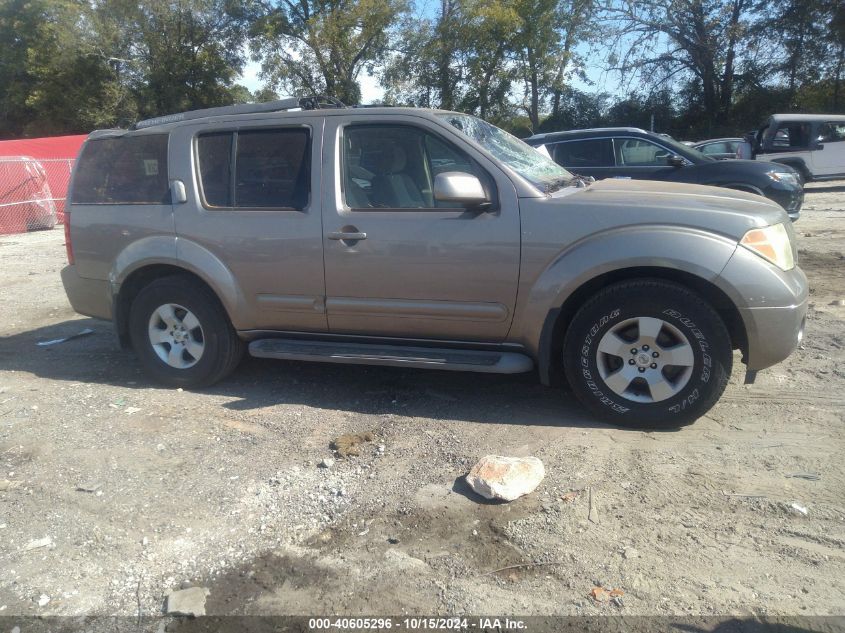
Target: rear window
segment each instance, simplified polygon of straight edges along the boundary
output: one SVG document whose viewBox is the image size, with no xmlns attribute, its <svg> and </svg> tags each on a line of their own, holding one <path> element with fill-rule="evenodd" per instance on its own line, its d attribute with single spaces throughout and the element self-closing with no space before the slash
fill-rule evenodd
<svg viewBox="0 0 845 633">
<path fill-rule="evenodd" d="M 72 198 L 74 204 L 170 204 L 167 156 L 168 135 L 157 134 L 88 140 L 76 165 Z"/>
<path fill-rule="evenodd" d="M 217 133 L 199 136 L 197 143 L 198 167 L 205 205 L 209 207 L 236 208 L 284 208 L 302 210 L 307 205 L 309 196 L 309 133 L 305 128 L 290 128 Z M 234 150 L 235 162 L 231 159 Z"/>
</svg>

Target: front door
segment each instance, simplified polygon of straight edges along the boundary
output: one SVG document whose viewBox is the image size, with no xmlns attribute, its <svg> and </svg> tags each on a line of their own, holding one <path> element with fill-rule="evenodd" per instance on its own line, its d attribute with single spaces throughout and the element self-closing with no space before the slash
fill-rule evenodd
<svg viewBox="0 0 845 633">
<path fill-rule="evenodd" d="M 677 171 L 682 168 L 670 165 L 668 161 L 673 154 L 669 149 L 645 139 L 629 137 L 614 138 L 614 143 L 617 167 L 616 172 L 618 176 L 651 180 L 665 180 L 677 175 Z"/>
<path fill-rule="evenodd" d="M 408 115 L 394 115 L 375 125 L 370 117 L 327 117 L 324 149 L 324 177 L 334 176 L 334 186 L 324 186 L 323 216 L 328 326 L 331 333 L 448 340 L 502 341 L 508 333 L 516 300 L 520 255 L 519 206 L 513 185 L 495 165 L 471 148 L 459 148 L 460 142 L 432 121 Z M 433 200 L 433 180 L 439 172 L 469 172 L 479 177 L 494 204 L 486 210 L 469 209 Z"/>
</svg>

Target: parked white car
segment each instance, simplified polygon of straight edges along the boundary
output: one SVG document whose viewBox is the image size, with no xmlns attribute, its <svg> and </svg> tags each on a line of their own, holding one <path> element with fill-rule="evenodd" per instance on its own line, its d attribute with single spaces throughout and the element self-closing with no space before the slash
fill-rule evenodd
<svg viewBox="0 0 845 633">
<path fill-rule="evenodd" d="M 829 180 L 845 178 L 845 115 L 791 114 L 775 114 L 770 117 L 766 124 L 755 133 L 753 143 L 755 158 L 789 165 L 797 171 L 805 182 L 815 180 Z"/>
</svg>

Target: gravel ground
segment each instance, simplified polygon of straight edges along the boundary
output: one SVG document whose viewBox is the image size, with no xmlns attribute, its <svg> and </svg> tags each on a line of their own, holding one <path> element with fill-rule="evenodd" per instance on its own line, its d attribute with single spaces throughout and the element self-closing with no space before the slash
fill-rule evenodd
<svg viewBox="0 0 845 633">
<path fill-rule="evenodd" d="M 116 350 L 109 325 L 73 314 L 57 276 L 65 261 L 62 230 L 0 238 L 0 615 L 158 615 L 169 591 L 194 585 L 209 587 L 209 614 L 427 614 L 820 615 L 845 613 L 845 481 L 843 410 L 845 403 L 845 307 L 832 303 L 845 297 L 845 182 L 809 185 L 799 231 L 800 264 L 810 277 L 812 301 L 804 345 L 789 360 L 759 375 L 756 385 L 745 386 L 738 371 L 717 407 L 695 424 L 673 432 L 639 432 L 612 427 L 592 421 L 566 393 L 538 385 L 535 376 L 491 376 L 246 359 L 234 376 L 212 389 L 194 393 L 155 386 L 141 375 L 131 354 Z M 547 477 L 535 493 L 508 505 L 481 503 L 460 482 L 473 463 L 486 453 L 538 456 L 546 465 Z M 336 435 L 368 431 L 376 435 L 359 456 L 319 467 Z M 596 583 L 626 592 L 618 602 L 596 603 L 587 595 Z M 41 348 L 36 343 L 77 333 L 85 327 L 94 334 Z"/>
</svg>

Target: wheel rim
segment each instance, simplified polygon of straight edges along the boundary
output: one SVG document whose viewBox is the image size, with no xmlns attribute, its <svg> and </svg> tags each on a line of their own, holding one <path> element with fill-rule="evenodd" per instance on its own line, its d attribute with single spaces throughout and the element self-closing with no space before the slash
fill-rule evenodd
<svg viewBox="0 0 845 633">
<path fill-rule="evenodd" d="M 150 318 L 148 328 L 149 339 L 153 349 L 159 358 L 169 366 L 178 369 L 187 369 L 194 366 L 202 357 L 205 346 L 204 334 L 200 323 L 196 316 L 189 310 L 178 304 L 169 303 L 160 306 L 153 312 Z"/>
<path fill-rule="evenodd" d="M 599 342 L 596 354 L 596 360 L 599 373 L 605 384 L 616 394 L 628 400 L 644 403 L 660 402 L 676 395 L 684 389 L 692 374 L 695 358 L 692 346 L 686 336 L 675 326 L 661 319 L 652 317 L 636 317 L 620 322 L 603 335 Z"/>
</svg>

